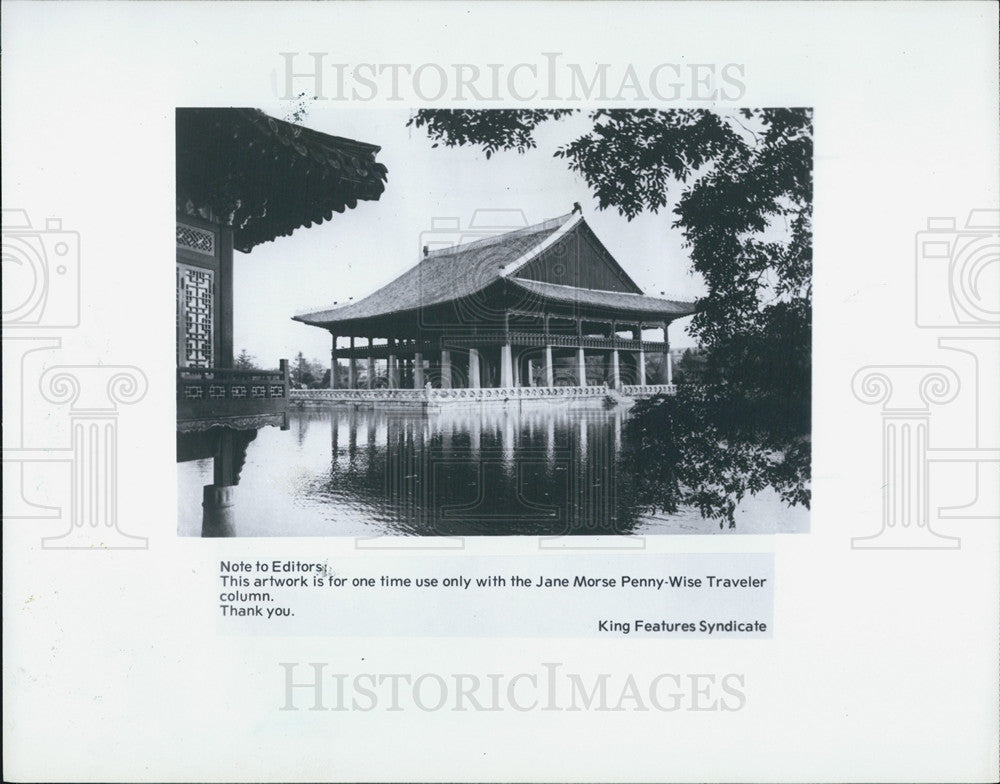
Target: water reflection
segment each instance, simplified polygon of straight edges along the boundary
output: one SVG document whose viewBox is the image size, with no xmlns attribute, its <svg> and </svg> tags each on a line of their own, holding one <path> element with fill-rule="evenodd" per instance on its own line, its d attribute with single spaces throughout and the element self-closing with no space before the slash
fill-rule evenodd
<svg viewBox="0 0 1000 784">
<path fill-rule="evenodd" d="M 637 512 L 635 505 L 617 494 L 630 483 L 619 481 L 624 412 L 620 409 L 584 411 L 545 406 L 535 410 L 451 411 L 430 415 L 359 408 L 304 410 L 292 414 L 291 433 L 265 428 L 250 446 L 236 496 L 237 535 L 261 536 L 332 535 L 369 536 L 409 534 L 447 536 L 470 535 L 541 535 L 712 532 L 714 526 L 695 511 L 681 508 L 675 514 L 652 517 Z M 199 461 L 179 465 L 180 532 L 191 536 L 200 534 L 200 489 L 211 477 L 211 463 Z M 774 530 L 772 519 L 762 530 Z"/>
</svg>

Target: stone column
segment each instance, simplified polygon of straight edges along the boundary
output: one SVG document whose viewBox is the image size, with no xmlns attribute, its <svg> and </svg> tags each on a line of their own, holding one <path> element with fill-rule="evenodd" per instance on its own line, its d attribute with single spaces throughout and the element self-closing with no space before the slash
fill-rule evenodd
<svg viewBox="0 0 1000 784">
<path fill-rule="evenodd" d="M 586 368 L 584 348 L 581 345 L 577 350 L 578 376 L 578 380 L 579 386 L 587 386 Z"/>
<path fill-rule="evenodd" d="M 619 389 L 621 385 L 620 370 L 619 353 L 617 349 L 612 350 L 612 380 L 614 389 Z"/>
<path fill-rule="evenodd" d="M 468 388 L 473 389 L 480 389 L 480 355 L 478 349 L 469 348 L 469 367 Z"/>
<path fill-rule="evenodd" d="M 373 342 L 371 337 L 368 338 L 369 350 L 367 360 L 367 385 L 368 389 L 374 388 L 374 378 L 375 374 L 373 352 Z"/>
<path fill-rule="evenodd" d="M 355 339 L 352 335 L 349 339 L 350 352 L 348 362 L 348 376 L 347 389 L 353 389 L 356 387 L 356 374 L 354 353 L 355 345 Z"/>
<path fill-rule="evenodd" d="M 546 383 L 549 388 L 554 387 L 554 373 L 552 347 L 551 344 L 546 344 L 546 351 L 545 367 L 546 371 Z"/>
<path fill-rule="evenodd" d="M 501 349 L 501 369 L 500 386 L 506 388 L 514 386 L 511 350 L 510 343 L 505 343 Z"/>
<path fill-rule="evenodd" d="M 331 333 L 332 340 L 331 355 L 331 369 L 329 385 L 329 389 L 337 389 L 337 336 Z"/>
<path fill-rule="evenodd" d="M 637 361 L 637 369 L 638 383 L 641 387 L 646 385 L 646 379 L 645 354 L 644 349 L 640 348 L 638 352 Z"/>
<path fill-rule="evenodd" d="M 526 362 L 526 369 L 528 385 L 530 387 L 535 387 L 534 368 L 533 360 L 529 358 Z"/>
<path fill-rule="evenodd" d="M 387 387 L 393 389 L 398 387 L 398 375 L 397 358 L 395 353 L 397 345 L 395 339 L 390 339 L 389 342 L 391 352 L 388 356 L 387 363 Z"/>
<path fill-rule="evenodd" d="M 449 389 L 452 387 L 451 364 L 451 354 L 449 350 L 442 350 L 440 362 L 441 386 L 442 389 Z"/>
<path fill-rule="evenodd" d="M 420 351 L 416 351 L 414 356 L 413 373 L 413 389 L 422 389 L 424 386 L 424 376 L 423 353 Z"/>
<path fill-rule="evenodd" d="M 668 331 L 668 324 L 664 323 L 662 327 L 663 339 L 665 347 L 663 358 L 663 365 L 661 369 L 661 383 L 672 384 L 672 360 L 670 354 Z"/>
</svg>

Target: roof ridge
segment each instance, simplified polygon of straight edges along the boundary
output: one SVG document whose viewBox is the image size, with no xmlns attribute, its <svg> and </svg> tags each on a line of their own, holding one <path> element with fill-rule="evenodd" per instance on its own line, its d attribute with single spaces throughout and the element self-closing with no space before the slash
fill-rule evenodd
<svg viewBox="0 0 1000 784">
<path fill-rule="evenodd" d="M 308 316 L 318 316 L 359 304 L 375 297 L 384 289 L 428 260 L 484 247 L 517 237 L 540 232 L 551 229 L 553 233 L 564 226 L 573 216 L 572 212 L 542 222 L 510 231 L 485 237 L 472 242 L 459 244 L 451 247 L 430 251 L 415 263 L 410 265 L 376 288 L 367 295 L 355 301 L 336 302 L 321 309 L 300 309 L 292 316 L 293 320 Z M 526 255 L 531 255 L 544 241 L 533 246 Z"/>
<path fill-rule="evenodd" d="M 457 244 L 449 247 L 429 250 L 424 259 L 447 255 L 481 247 L 528 234 L 537 233 L 547 230 L 556 230 L 565 224 L 572 217 L 572 212 L 539 223 L 500 233 L 490 235 L 470 242 Z"/>
</svg>

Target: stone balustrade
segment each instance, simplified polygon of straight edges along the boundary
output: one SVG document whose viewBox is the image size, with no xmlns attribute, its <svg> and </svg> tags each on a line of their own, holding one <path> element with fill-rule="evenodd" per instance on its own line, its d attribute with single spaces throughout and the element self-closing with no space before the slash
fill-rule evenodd
<svg viewBox="0 0 1000 784">
<path fill-rule="evenodd" d="M 462 388 L 445 389 L 437 388 L 415 389 L 382 388 L 372 389 L 295 389 L 290 391 L 291 401 L 332 402 L 442 404 L 454 402 L 498 402 L 514 400 L 547 400 L 600 399 L 612 392 L 604 385 L 586 386 Z M 618 393 L 624 397 L 646 397 L 658 394 L 674 394 L 677 386 L 672 385 L 623 385 Z"/>
</svg>

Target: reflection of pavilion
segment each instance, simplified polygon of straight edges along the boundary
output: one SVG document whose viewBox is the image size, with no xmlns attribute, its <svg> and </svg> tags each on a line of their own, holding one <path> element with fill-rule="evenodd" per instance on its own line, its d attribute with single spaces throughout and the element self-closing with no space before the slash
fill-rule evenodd
<svg viewBox="0 0 1000 784">
<path fill-rule="evenodd" d="M 365 407 L 344 406 L 325 411 L 307 410 L 296 415 L 311 426 L 328 421 L 330 454 L 329 473 L 313 490 L 346 500 L 389 523 L 397 532 L 427 535 L 521 534 L 558 535 L 589 532 L 627 533 L 632 523 L 617 499 L 617 459 L 622 447 L 620 434 L 622 410 L 573 410 L 562 407 L 513 411 L 496 408 L 476 410 L 450 408 L 430 415 Z"/>
<path fill-rule="evenodd" d="M 225 534 L 231 526 L 229 511 L 248 445 L 261 427 L 272 425 L 287 426 L 289 381 L 286 361 L 282 359 L 277 370 L 240 370 L 233 368 L 233 250 L 249 253 L 255 246 L 328 219 L 363 200 L 377 200 L 384 190 L 385 166 L 375 162 L 376 146 L 331 136 L 273 118 L 253 109 L 177 109 L 176 124 L 177 433 L 179 461 L 208 458 L 214 459 L 214 484 L 204 487 L 204 532 Z"/>
<path fill-rule="evenodd" d="M 536 225 L 444 249 L 425 248 L 421 262 L 364 300 L 294 317 L 299 321 L 324 328 L 333 335 L 331 386 L 337 385 L 337 358 L 348 359 L 347 387 L 466 390 L 583 387 L 606 384 L 617 389 L 647 386 L 646 353 L 662 354 L 660 384 L 672 383 L 667 328 L 670 322 L 693 313 L 693 304 L 645 296 L 578 214 L 570 214 Z M 313 395 L 318 399 L 406 399 L 398 393 L 360 394 L 340 393 Z M 642 333 L 649 329 L 662 330 L 662 340 L 646 340 Z M 455 396 L 445 393 L 434 397 L 443 401 Z"/>
</svg>

